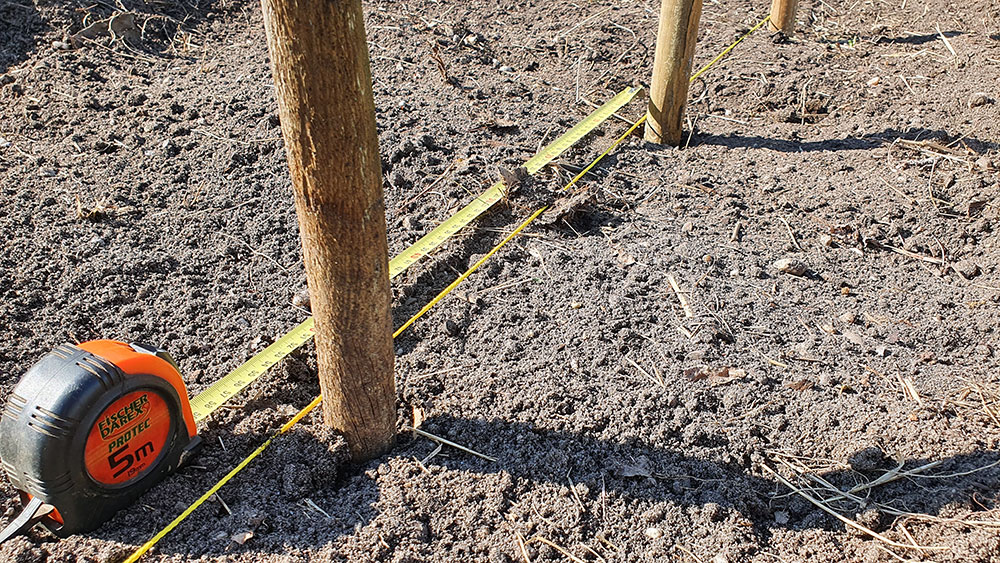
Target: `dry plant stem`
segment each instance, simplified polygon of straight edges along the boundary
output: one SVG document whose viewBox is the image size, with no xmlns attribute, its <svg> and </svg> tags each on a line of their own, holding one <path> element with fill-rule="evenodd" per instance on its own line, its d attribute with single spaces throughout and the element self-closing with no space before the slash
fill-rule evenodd
<svg viewBox="0 0 1000 563">
<path fill-rule="evenodd" d="M 517 531 L 515 531 L 516 536 L 521 554 L 525 562 L 526 563 L 532 563 L 526 549 L 526 543 L 522 535 Z"/>
<path fill-rule="evenodd" d="M 231 516 L 232 512 L 230 508 L 224 500 L 217 494 L 213 494 L 211 498 L 219 503 L 226 512 L 227 514 Z"/>
<path fill-rule="evenodd" d="M 469 448 L 419 429 L 413 428 L 412 430 L 415 434 L 434 441 L 454 448 L 459 450 L 492 462 L 496 462 L 497 459 L 478 452 Z"/>
<path fill-rule="evenodd" d="M 698 563 L 704 563 L 704 560 L 698 557 L 692 552 L 688 549 L 680 545 L 675 545 L 676 548 L 682 551 Z"/>
<path fill-rule="evenodd" d="M 380 160 L 376 130 L 373 95 L 361 0 L 261 0 L 282 131 L 285 143 L 303 246 L 303 256 L 315 319 L 317 359 L 325 422 L 345 435 L 354 461 L 368 460 L 388 450 L 394 442 L 396 417 L 387 240 Z"/>
<path fill-rule="evenodd" d="M 788 233 L 790 239 L 794 246 L 800 251 L 804 251 L 800 244 L 798 242 L 790 225 L 787 220 L 780 216 L 779 218 L 785 226 Z"/>
<path fill-rule="evenodd" d="M 910 542 L 914 546 L 920 551 L 926 551 L 924 548 L 918 545 L 914 537 L 910 533 L 905 526 L 903 522 L 899 522 L 898 526 L 897 526 Z"/>
<path fill-rule="evenodd" d="M 308 498 L 304 499 L 304 501 L 309 507 L 323 515 L 329 520 L 332 520 L 332 516 L 327 512 L 317 505 L 315 502 Z"/>
<path fill-rule="evenodd" d="M 791 463 L 786 459 L 817 461 L 778 452 L 768 452 L 789 469 L 801 477 L 809 479 L 834 496 L 820 501 L 826 503 L 834 502 L 843 499 L 852 501 L 859 506 L 872 505 L 870 501 L 854 494 L 903 478 L 951 478 L 981 471 L 997 465 L 1000 461 L 966 472 L 949 475 L 922 475 L 923 472 L 937 466 L 942 462 L 938 460 L 907 471 L 901 471 L 902 464 L 884 474 L 874 481 L 858 485 L 847 491 L 842 491 L 821 477 L 814 474 L 818 469 L 810 468 L 799 462 Z M 1000 520 L 971 520 L 955 518 L 942 518 L 925 514 L 902 511 L 882 503 L 874 503 L 874 507 L 882 512 L 893 516 L 906 518 L 918 521 L 969 526 L 1000 527 Z M 824 469 L 843 469 L 843 467 L 833 466 Z M 930 548 L 922 547 L 920 549 L 942 549 L 937 547 Z"/>
<path fill-rule="evenodd" d="M 662 0 L 654 59 L 646 126 L 644 137 L 646 141 L 680 146 L 682 138 L 681 124 L 686 104 L 692 65 L 702 7 L 702 0 Z"/>
<path fill-rule="evenodd" d="M 686 297 L 680 288 L 675 278 L 674 278 L 672 274 L 667 276 L 668 281 L 672 288 L 687 318 L 693 318 L 695 315 Z"/>
<path fill-rule="evenodd" d="M 952 55 L 954 57 L 958 57 L 956 52 L 946 37 L 941 30 L 939 24 L 934 24 L 939 37 Z"/>
<path fill-rule="evenodd" d="M 765 359 L 768 363 L 777 367 L 788 368 L 790 367 L 788 365 L 772 358 L 765 354 L 760 350 L 751 344 L 750 347 Z"/>
<path fill-rule="evenodd" d="M 435 457 L 440 453 L 443 448 L 443 443 L 438 442 L 434 450 L 423 459 L 419 463 L 423 466 L 431 461 Z"/>
<path fill-rule="evenodd" d="M 900 543 L 890 539 L 850 519 L 843 516 L 830 508 L 790 482 L 768 466 L 762 465 L 763 468 L 770 473 L 784 485 L 823 511 L 837 519 L 846 525 L 894 547 L 905 549 L 934 550 L 945 550 L 950 548 L 941 546 L 927 547 L 916 546 Z"/>
<path fill-rule="evenodd" d="M 904 377 L 897 373 L 897 378 L 904 391 L 904 396 L 909 399 L 915 402 L 920 406 L 923 407 L 923 401 L 915 387 L 912 378 Z"/>
<path fill-rule="evenodd" d="M 848 494 L 854 494 L 866 490 L 906 477 L 914 477 L 925 471 L 940 465 L 941 461 L 937 460 L 908 471 L 901 471 L 903 463 L 894 469 L 887 472 L 875 480 L 869 483 L 858 485 L 847 491 Z"/>
<path fill-rule="evenodd" d="M 888 554 L 894 559 L 903 563 L 915 563 L 914 560 L 904 558 L 887 548 L 881 545 L 876 544 L 875 546 L 881 551 Z"/>
<path fill-rule="evenodd" d="M 666 386 L 664 381 L 661 376 L 655 377 L 648 372 L 644 369 L 632 359 L 628 357 L 624 358 L 634 367 L 655 384 L 665 388 Z"/>
<path fill-rule="evenodd" d="M 598 558 L 599 562 L 606 563 L 607 560 L 599 553 L 595 550 L 589 546 L 585 544 L 580 544 L 583 548 Z"/>
<path fill-rule="evenodd" d="M 452 161 L 446 168 L 435 180 L 420 192 L 413 196 L 403 203 L 403 207 L 405 207 L 431 190 L 447 177 L 455 165 L 457 161 Z"/>
<path fill-rule="evenodd" d="M 888 245 L 882 245 L 882 247 L 893 252 L 921 261 L 938 265 L 943 265 L 943 261 L 941 259 L 923 255 Z"/>
</svg>

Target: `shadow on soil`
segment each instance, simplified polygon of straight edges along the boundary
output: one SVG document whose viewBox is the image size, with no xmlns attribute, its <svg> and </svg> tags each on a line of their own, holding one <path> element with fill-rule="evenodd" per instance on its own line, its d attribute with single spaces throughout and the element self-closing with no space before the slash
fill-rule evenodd
<svg viewBox="0 0 1000 563">
<path fill-rule="evenodd" d="M 683 506 L 703 506 L 711 502 L 735 510 L 754 523 L 756 533 L 765 538 L 774 527 L 843 529 L 843 525 L 796 495 L 788 496 L 788 489 L 775 480 L 752 475 L 747 471 L 754 464 L 749 457 L 764 453 L 722 454 L 730 459 L 723 461 L 696 458 L 639 443 L 616 443 L 568 433 L 545 431 L 520 423 L 438 417 L 424 423 L 427 430 L 500 459 L 495 465 L 462 455 L 440 462 L 452 469 L 495 472 L 506 471 L 516 477 L 569 485 L 568 476 L 576 483 L 587 483 L 594 501 L 602 489 L 616 496 L 665 502 Z M 937 515 L 945 505 L 979 505 L 984 511 L 1000 504 L 997 491 L 1000 486 L 1000 452 L 985 451 L 947 458 L 926 474 L 951 475 L 984 469 L 952 478 L 927 478 L 901 479 L 873 489 L 864 506 L 842 504 L 837 507 L 847 516 L 852 518 L 877 502 L 902 510 Z M 849 460 L 852 469 L 822 473 L 821 477 L 843 490 L 879 477 L 899 465 L 875 447 L 856 452 Z M 903 469 L 912 469 L 937 460 L 909 459 Z M 779 524 L 774 520 L 777 510 L 789 513 L 788 524 Z M 705 437 L 710 442 L 718 439 L 720 448 L 726 444 L 726 437 Z M 880 529 L 891 522 L 890 516 L 884 522 L 869 524 Z"/>
<path fill-rule="evenodd" d="M 936 41 L 940 41 L 942 36 L 949 38 L 956 37 L 964 34 L 958 31 L 942 31 L 941 35 L 935 33 L 931 33 L 915 35 L 910 35 L 903 37 L 879 37 L 876 43 L 900 44 L 921 45 Z"/>
<path fill-rule="evenodd" d="M 21 3 L 9 0 L 0 0 L 0 34 L 0 74 L 4 73 L 13 66 L 25 60 L 31 52 L 35 50 L 35 37 L 47 27 L 39 15 L 34 5 L 27 3 Z"/>
<path fill-rule="evenodd" d="M 733 148 L 737 147 L 750 148 L 762 148 L 782 152 L 802 152 L 852 150 L 866 150 L 889 144 L 900 139 L 914 141 L 933 141 L 943 145 L 960 141 L 977 153 L 983 153 L 1000 147 L 997 142 L 965 137 L 956 137 L 942 130 L 922 129 L 902 130 L 890 129 L 877 133 L 862 136 L 806 142 L 757 136 L 725 135 L 698 135 L 694 137 L 698 144 L 717 145 Z"/>
<path fill-rule="evenodd" d="M 590 533 L 598 533 L 603 495 L 615 502 L 639 500 L 662 506 L 667 514 L 677 514 L 674 508 L 698 507 L 707 519 L 722 522 L 736 512 L 751 523 L 758 542 L 765 544 L 774 528 L 844 530 L 844 525 L 790 491 L 778 481 L 750 474 L 750 453 L 724 461 L 697 458 L 644 444 L 610 442 L 576 434 L 540 430 L 527 424 L 445 417 L 429 418 L 421 428 L 499 459 L 494 463 L 444 447 L 449 457 L 440 456 L 427 463 L 452 470 L 482 474 L 508 473 L 514 478 L 539 483 L 587 485 L 581 499 L 586 513 L 580 524 Z M 890 528 L 894 517 L 881 512 L 873 517 L 870 509 L 880 503 L 901 511 L 938 515 L 948 506 L 986 511 L 1000 506 L 1000 452 L 986 451 L 937 460 L 921 459 L 905 460 L 906 471 L 936 460 L 941 464 L 922 474 L 937 476 L 899 479 L 859 493 L 865 505 L 844 501 L 834 506 L 847 517 L 859 519 L 876 532 Z M 268 529 L 260 530 L 245 548 L 233 545 L 224 550 L 230 554 L 287 553 L 290 548 L 304 549 L 320 547 L 369 523 L 376 515 L 374 504 L 380 497 L 379 487 L 366 475 L 388 461 L 385 456 L 361 467 L 341 468 L 341 478 L 314 491 L 312 496 L 333 513 L 321 531 L 303 535 L 299 524 L 281 520 L 281 512 L 302 512 L 290 499 L 285 506 L 272 505 L 265 515 L 274 522 Z M 817 474 L 841 490 L 872 481 L 899 465 L 875 447 L 855 453 L 849 460 L 852 469 Z M 408 439 L 404 435 L 390 456 L 412 459 L 426 456 L 431 444 L 423 439 Z M 161 552 L 191 555 L 205 549 L 218 550 L 202 541 L 188 550 L 175 544 L 183 533 L 179 530 L 160 545 Z M 97 538 L 130 542 L 114 533 L 96 533 Z M 238 484 L 222 494 L 233 504 L 237 493 Z M 245 475 L 243 484 L 262 482 L 263 475 Z M 314 449 L 324 447 L 313 437 L 298 437 L 294 440 L 312 440 Z M 503 511 L 520 500 L 506 496 Z M 219 508 L 203 507 L 199 511 L 215 511 L 223 517 Z M 249 468 L 268 463 L 260 460 Z M 672 525 L 669 516 L 661 524 Z"/>
</svg>

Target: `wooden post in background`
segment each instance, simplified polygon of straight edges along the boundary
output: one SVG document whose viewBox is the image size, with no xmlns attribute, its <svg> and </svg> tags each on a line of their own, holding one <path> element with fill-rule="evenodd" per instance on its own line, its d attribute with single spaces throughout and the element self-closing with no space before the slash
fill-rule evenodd
<svg viewBox="0 0 1000 563">
<path fill-rule="evenodd" d="M 662 0 L 654 60 L 647 119 L 644 138 L 649 142 L 670 144 L 678 147 L 681 141 L 681 123 L 686 104 L 693 57 L 698 33 L 698 24 L 702 9 L 702 0 Z"/>
<path fill-rule="evenodd" d="M 261 0 L 282 129 L 294 191 L 305 265 L 316 328 L 316 348 L 325 422 L 345 435 L 354 461 L 363 461 L 385 452 L 394 442 L 396 416 L 385 212 L 371 78 L 361 0 Z"/>
<path fill-rule="evenodd" d="M 769 22 L 769 28 L 773 31 L 780 31 L 786 35 L 792 35 L 794 31 L 795 22 L 798 0 L 772 0 Z"/>
</svg>

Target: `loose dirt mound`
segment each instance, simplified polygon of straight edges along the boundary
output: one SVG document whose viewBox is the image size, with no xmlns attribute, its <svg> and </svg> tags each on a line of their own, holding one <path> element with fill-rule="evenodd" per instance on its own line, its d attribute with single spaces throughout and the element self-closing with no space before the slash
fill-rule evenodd
<svg viewBox="0 0 1000 563">
<path fill-rule="evenodd" d="M 894 4 L 802 2 L 798 37 L 788 41 L 759 32 L 691 88 L 689 147 L 681 150 L 648 146 L 635 137 L 584 180 L 590 201 L 551 225 L 530 230 L 397 341 L 400 427 L 422 417 L 422 429 L 499 459 L 493 463 L 404 433 L 392 453 L 358 468 L 343 463 L 344 445 L 311 416 L 157 546 L 152 560 L 551 561 L 789 561 L 998 561 L 1000 400 L 996 329 L 1000 299 L 1000 153 L 1000 10 L 989 0 L 957 5 L 933 0 Z M 0 3 L 0 80 L 0 336 L 0 396 L 5 396 L 26 368 L 58 342 L 105 338 L 162 343 L 176 356 L 195 394 L 308 315 L 290 301 L 304 286 L 294 212 L 257 3 L 247 1 L 123 2 L 133 26 L 113 27 L 111 2 Z M 366 2 L 392 251 L 399 251 L 573 123 L 624 86 L 649 79 L 657 1 L 526 2 Z M 212 418 L 200 457 L 93 534 L 59 541 L 39 530 L 0 547 L 0 558 L 11 561 L 102 561 L 119 559 L 168 522 L 319 391 L 309 345 Z M 394 283 L 398 325 L 533 209 L 528 197 L 514 197 Z M 766 3 L 738 0 L 705 6 L 696 62 L 704 62 L 765 14 Z M 558 188 L 626 127 L 615 118 L 530 182 L 531 193 Z M 806 500 L 807 496 L 884 537 L 874 540 Z M 2 513 L 14 514 L 13 492 L 4 482 Z M 799 264 L 802 276 L 780 271 L 779 259 Z M 632 120 L 643 112 L 637 102 L 621 113 Z"/>
</svg>

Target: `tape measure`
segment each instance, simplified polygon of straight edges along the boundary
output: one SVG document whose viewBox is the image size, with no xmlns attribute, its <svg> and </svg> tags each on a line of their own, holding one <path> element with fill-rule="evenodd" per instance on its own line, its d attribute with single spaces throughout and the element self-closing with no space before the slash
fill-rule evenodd
<svg viewBox="0 0 1000 563">
<path fill-rule="evenodd" d="M 40 523 L 59 537 L 95 530 L 119 510 L 129 505 L 162 478 L 176 470 L 196 452 L 202 442 L 197 433 L 197 424 L 315 334 L 314 321 L 309 318 L 191 400 L 175 362 L 166 351 L 152 346 L 104 340 L 58 346 L 29 369 L 10 394 L 0 417 L 0 465 L 17 491 L 24 509 L 0 534 L 0 543 Z M 392 279 L 474 220 L 506 195 L 503 182 L 497 183 L 390 261 L 389 270 Z M 634 98 L 642 89 L 634 87 L 621 92 L 525 162 L 528 172 L 533 175 Z"/>
<path fill-rule="evenodd" d="M 143 494 L 147 489 L 184 463 L 201 446 L 185 385 L 170 354 L 156 347 L 105 340 L 97 340 L 75 345 L 63 345 L 54 349 L 28 370 L 9 396 L 0 418 L 0 462 L 11 484 L 16 488 L 25 510 L 0 533 L 0 543 L 40 522 L 59 537 L 91 531 Z"/>
</svg>

